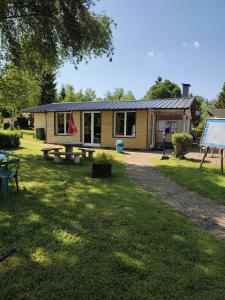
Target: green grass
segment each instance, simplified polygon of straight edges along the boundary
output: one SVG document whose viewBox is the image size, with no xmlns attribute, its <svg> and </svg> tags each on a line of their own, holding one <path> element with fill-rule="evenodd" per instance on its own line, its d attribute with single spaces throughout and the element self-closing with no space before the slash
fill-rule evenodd
<svg viewBox="0 0 225 300">
<path fill-rule="evenodd" d="M 1 199 L 0 204 L 0 253 L 15 246 L 17 253 L 0 263 L 0 299 L 150 299 L 225 299 L 225 243 L 213 237 L 180 215 L 170 210 L 168 206 L 141 189 L 127 178 L 123 164 L 118 160 L 113 165 L 113 178 L 103 180 L 90 178 L 90 163 L 86 160 L 80 165 L 56 164 L 51 161 L 42 161 L 40 150 L 43 145 L 39 143 L 35 144 L 23 140 L 22 148 L 15 153 L 22 158 L 20 173 L 20 193 L 11 192 L 11 199 L 7 202 Z"/>
<path fill-rule="evenodd" d="M 197 192 L 216 201 L 221 204 L 225 204 L 225 176 L 222 176 L 220 167 L 211 163 L 204 163 L 202 169 L 199 168 L 200 164 L 200 161 L 186 160 L 173 159 L 165 160 L 161 160 L 157 157 L 153 158 L 154 163 L 158 166 L 161 172 L 173 180 L 189 189 Z"/>
</svg>

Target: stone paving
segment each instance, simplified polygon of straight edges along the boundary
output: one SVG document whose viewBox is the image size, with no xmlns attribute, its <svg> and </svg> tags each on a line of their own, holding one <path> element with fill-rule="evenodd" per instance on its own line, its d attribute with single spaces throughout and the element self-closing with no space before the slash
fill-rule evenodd
<svg viewBox="0 0 225 300">
<path fill-rule="evenodd" d="M 124 153 L 124 159 L 127 171 L 131 179 L 144 188 L 144 189 L 168 204 L 174 209 L 189 218 L 196 222 L 216 236 L 224 240 L 225 240 L 225 206 L 220 205 L 210 199 L 200 195 L 196 192 L 191 191 L 173 181 L 164 175 L 160 173 L 158 169 L 151 160 L 153 154 L 145 152 L 130 152 L 132 151 Z"/>
</svg>

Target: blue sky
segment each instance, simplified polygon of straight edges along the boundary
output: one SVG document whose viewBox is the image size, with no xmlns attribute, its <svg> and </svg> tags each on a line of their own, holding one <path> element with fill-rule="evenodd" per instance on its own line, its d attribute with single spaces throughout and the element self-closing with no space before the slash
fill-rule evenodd
<svg viewBox="0 0 225 300">
<path fill-rule="evenodd" d="M 225 21 L 224 17 L 225 7 L 225 0 L 123 0 L 102 0 L 96 3 L 95 11 L 105 11 L 118 25 L 113 31 L 115 54 L 111 63 L 105 58 L 92 59 L 88 64 L 80 64 L 77 71 L 71 64 L 67 63 L 60 69 L 57 79 L 59 88 L 62 84 L 73 84 L 76 91 L 90 87 L 96 90 L 98 96 L 103 96 L 107 90 L 112 90 L 117 87 L 122 87 L 126 90 L 131 89 L 134 93 L 137 99 L 142 97 L 158 76 L 171 80 L 180 85 L 184 82 L 191 84 L 191 92 L 196 95 L 201 95 L 209 99 L 215 98 L 221 90 L 222 86 L 225 81 Z"/>
</svg>

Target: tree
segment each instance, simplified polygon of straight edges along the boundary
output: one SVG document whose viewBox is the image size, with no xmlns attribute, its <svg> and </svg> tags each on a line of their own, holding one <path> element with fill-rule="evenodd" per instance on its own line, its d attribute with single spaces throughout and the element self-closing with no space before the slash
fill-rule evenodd
<svg viewBox="0 0 225 300">
<path fill-rule="evenodd" d="M 90 88 L 87 88 L 83 93 L 83 90 L 81 89 L 77 92 L 75 92 L 74 87 L 71 85 L 67 85 L 66 88 L 66 96 L 64 100 L 66 102 L 75 102 L 90 101 L 94 101 L 97 99 L 96 94 L 94 90 Z"/>
<path fill-rule="evenodd" d="M 65 89 L 66 93 L 66 95 L 64 99 L 65 102 L 74 102 L 77 100 L 75 100 L 76 98 L 74 89 L 73 85 L 67 85 Z"/>
<path fill-rule="evenodd" d="M 52 72 L 47 72 L 49 73 L 44 73 L 42 77 L 41 86 L 40 104 L 43 105 L 50 103 L 53 103 L 57 101 L 57 97 L 56 82 L 55 83 L 56 78 L 56 74 Z"/>
<path fill-rule="evenodd" d="M 21 109 L 30 106 L 36 105 L 40 96 L 40 88 L 34 76 L 27 71 L 22 70 L 15 66 L 9 66 L 3 70 L 0 79 L 0 102 L 3 107 L 7 110 L 11 110 L 12 111 L 17 112 Z"/>
<path fill-rule="evenodd" d="M 93 89 L 89 88 L 88 88 L 84 91 L 83 100 L 84 101 L 96 101 L 97 97 L 96 98 L 96 93 Z"/>
<path fill-rule="evenodd" d="M 222 89 L 222 90 L 219 95 L 217 100 L 215 104 L 215 107 L 219 109 L 225 109 L 225 82 Z"/>
<path fill-rule="evenodd" d="M 0 53 L 1 63 L 10 61 L 17 65 L 32 69 L 32 71 L 45 68 L 49 66 L 55 67 L 63 61 L 70 60 L 77 66 L 78 62 L 85 61 L 92 56 L 100 56 L 105 55 L 111 59 L 114 50 L 112 42 L 112 32 L 111 28 L 114 23 L 112 19 L 103 13 L 99 14 L 93 12 L 92 8 L 95 4 L 95 0 L 51 0 L 47 1 L 39 0 L 26 0 L 22 1 L 14 0 L 0 0 L 0 27 L 2 47 Z"/>
<path fill-rule="evenodd" d="M 104 100 L 114 101 L 115 100 L 122 100 L 120 101 L 127 100 L 135 100 L 135 98 L 134 94 L 130 91 L 125 92 L 123 88 L 115 88 L 117 89 L 113 89 L 115 90 L 111 92 L 112 91 L 107 91 L 104 97 Z"/>
<path fill-rule="evenodd" d="M 197 114 L 196 115 L 196 120 L 194 122 L 195 127 L 197 127 L 197 126 L 201 128 L 203 127 L 206 119 L 208 115 L 207 111 L 208 101 L 207 99 L 201 96 L 197 95 L 193 97 L 196 104 L 196 113 L 199 113 Z"/>
<path fill-rule="evenodd" d="M 66 91 L 64 86 L 62 85 L 61 89 L 59 93 L 59 101 L 63 102 L 65 99 L 66 95 Z"/>
<path fill-rule="evenodd" d="M 178 85 L 168 80 L 164 80 L 163 82 L 161 77 L 158 77 L 154 85 L 150 87 L 146 94 L 145 93 L 144 99 L 148 100 L 151 99 L 158 99 L 173 98 L 177 98 L 182 96 L 181 91 Z"/>
</svg>

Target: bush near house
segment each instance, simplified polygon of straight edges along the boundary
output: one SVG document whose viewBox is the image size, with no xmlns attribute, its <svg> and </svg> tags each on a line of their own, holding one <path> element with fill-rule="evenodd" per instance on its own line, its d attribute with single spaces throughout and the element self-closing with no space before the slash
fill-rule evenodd
<svg viewBox="0 0 225 300">
<path fill-rule="evenodd" d="M 186 152 L 188 148 L 192 145 L 193 139 L 193 138 L 190 134 L 182 133 L 176 133 L 172 135 L 172 143 L 174 147 L 174 156 L 177 158 L 183 159 Z"/>
<path fill-rule="evenodd" d="M 198 128 L 193 128 L 191 132 L 191 134 L 193 137 L 193 142 L 197 144 L 198 146 L 200 143 L 200 142 L 202 134 L 202 130 Z"/>
<path fill-rule="evenodd" d="M 20 138 L 21 136 L 18 132 L 14 131 L 4 130 L 0 130 L 0 148 L 10 149 L 13 148 L 18 148 L 20 144 Z"/>
<path fill-rule="evenodd" d="M 28 118 L 23 116 L 19 116 L 18 118 L 17 116 L 16 125 L 17 126 L 21 129 L 29 129 L 29 120 Z"/>
</svg>

